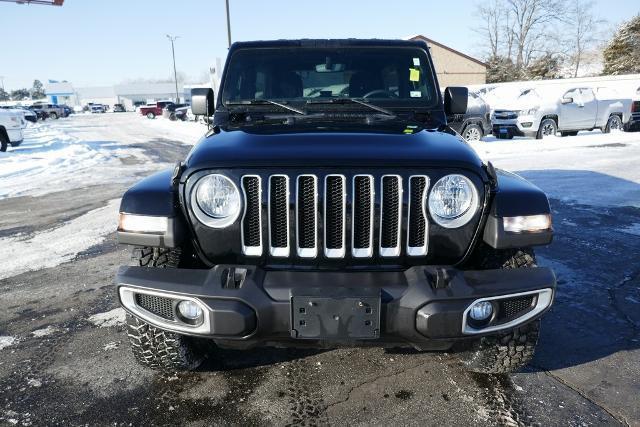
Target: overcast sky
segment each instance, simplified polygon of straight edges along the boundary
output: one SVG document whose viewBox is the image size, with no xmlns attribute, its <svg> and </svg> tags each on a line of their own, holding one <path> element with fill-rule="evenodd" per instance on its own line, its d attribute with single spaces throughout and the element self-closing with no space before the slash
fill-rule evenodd
<svg viewBox="0 0 640 427">
<path fill-rule="evenodd" d="M 0 2 L 0 76 L 4 76 L 4 85 L 7 90 L 31 86 L 34 79 L 68 80 L 76 86 L 109 85 L 136 78 L 157 79 L 172 76 L 171 48 L 165 33 L 180 35 L 176 43 L 177 68 L 193 80 L 198 81 L 217 58 L 226 56 L 227 38 L 223 0 L 111 0 L 107 1 L 66 0 L 63 7 L 24 5 Z M 398 38 L 420 33 L 473 56 L 481 56 L 476 34 L 472 31 L 475 0 L 438 1 L 428 0 L 328 0 L 314 1 L 292 0 L 230 0 L 233 40 L 354 37 Z M 612 24 L 628 19 L 640 11 L 640 0 L 617 0 L 613 8 L 610 0 L 597 0 L 596 12 Z"/>
</svg>

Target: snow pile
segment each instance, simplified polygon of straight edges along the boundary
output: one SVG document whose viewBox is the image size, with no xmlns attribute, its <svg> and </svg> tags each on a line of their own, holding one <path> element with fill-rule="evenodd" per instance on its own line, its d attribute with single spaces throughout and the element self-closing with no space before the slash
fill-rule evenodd
<svg viewBox="0 0 640 427">
<path fill-rule="evenodd" d="M 36 330 L 32 332 L 32 335 L 37 338 L 45 337 L 53 334 L 59 331 L 56 327 L 51 326 L 47 326 L 46 328 Z"/>
<path fill-rule="evenodd" d="M 18 147 L 10 147 L 6 153 L 0 153 L 0 199 L 25 195 L 34 196 L 93 185 L 104 184 L 106 178 L 111 183 L 129 183 L 138 172 L 157 169 L 140 148 L 132 148 L 112 140 L 84 138 L 91 135 L 83 134 L 79 118 L 74 117 L 72 122 L 54 123 L 47 122 L 35 124 L 25 129 L 24 142 Z M 122 162 L 135 157 L 136 167 L 126 168 Z"/>
<path fill-rule="evenodd" d="M 18 342 L 17 338 L 10 336 L 0 336 L 0 350 L 4 349 L 17 343 Z"/>
<path fill-rule="evenodd" d="M 581 132 L 576 137 L 552 137 L 541 140 L 529 139 L 497 140 L 491 136 L 482 141 L 470 144 L 484 161 L 491 161 L 496 167 L 516 172 L 531 181 L 545 191 L 550 197 L 562 200 L 568 203 L 574 202 L 596 206 L 631 206 L 640 207 L 640 169 L 637 164 L 640 154 L 640 133 L 614 132 L 608 135 L 594 130 L 593 132 Z"/>
<path fill-rule="evenodd" d="M 113 199 L 106 206 L 90 211 L 79 217 L 64 223 L 60 226 L 32 236 L 18 235 L 0 238 L 0 245 L 4 253 L 13 254 L 11 257 L 4 257 L 0 271 L 0 279 L 9 277 L 29 271 L 53 267 L 65 262 L 70 261 L 79 253 L 102 242 L 105 236 L 115 231 L 117 226 L 117 217 L 119 205 L 119 199 Z"/>
<path fill-rule="evenodd" d="M 183 122 L 181 121 L 171 121 L 165 118 L 158 118 L 151 120 L 141 117 L 140 122 L 145 126 L 157 130 L 161 130 L 162 135 L 166 138 L 180 141 L 188 145 L 193 145 L 199 141 L 204 136 L 207 131 L 207 126 L 202 123 L 190 121 Z"/>
<path fill-rule="evenodd" d="M 117 308 L 107 312 L 101 313 L 96 314 L 89 317 L 88 320 L 96 326 L 105 328 L 117 326 L 125 323 L 125 312 L 123 308 Z"/>
</svg>

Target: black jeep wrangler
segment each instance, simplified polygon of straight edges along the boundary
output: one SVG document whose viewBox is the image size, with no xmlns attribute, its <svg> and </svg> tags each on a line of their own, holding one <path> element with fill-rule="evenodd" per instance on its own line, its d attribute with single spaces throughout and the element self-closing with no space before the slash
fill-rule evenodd
<svg viewBox="0 0 640 427">
<path fill-rule="evenodd" d="M 134 246 L 135 266 L 122 266 L 117 273 L 117 295 L 127 312 L 128 334 L 135 358 L 146 366 L 163 369 L 192 369 L 215 352 L 215 347 L 246 349 L 257 346 L 377 346 L 456 351 L 469 369 L 481 372 L 509 372 L 524 366 L 531 358 L 538 338 L 541 315 L 552 305 L 556 280 L 551 269 L 537 267 L 532 246 L 550 244 L 552 237 L 550 209 L 546 194 L 520 177 L 483 163 L 469 146 L 447 126 L 446 115 L 466 112 L 467 89 L 454 87 L 441 94 L 427 46 L 419 41 L 349 40 L 266 41 L 237 43 L 230 47 L 214 113 L 214 95 L 210 89 L 194 89 L 192 103 L 193 114 L 211 117 L 209 131 L 176 168 L 152 175 L 129 189 L 122 199 L 118 232 L 119 242 Z"/>
</svg>

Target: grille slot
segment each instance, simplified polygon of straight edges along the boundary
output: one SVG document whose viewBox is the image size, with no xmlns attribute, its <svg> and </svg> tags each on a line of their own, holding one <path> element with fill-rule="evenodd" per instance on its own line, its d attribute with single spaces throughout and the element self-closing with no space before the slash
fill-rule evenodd
<svg viewBox="0 0 640 427">
<path fill-rule="evenodd" d="M 245 201 L 245 210 L 242 221 L 242 237 L 243 253 L 248 256 L 262 256 L 262 233 L 261 229 L 262 217 L 262 204 L 261 177 L 254 175 L 249 175 L 242 178 L 242 184 Z"/>
<path fill-rule="evenodd" d="M 400 236 L 402 212 L 402 186 L 401 177 L 397 175 L 383 175 L 381 183 L 381 201 L 380 224 L 380 256 L 385 257 L 395 257 L 400 255 Z"/>
<path fill-rule="evenodd" d="M 424 214 L 423 205 L 428 187 L 429 179 L 427 176 L 411 176 L 409 180 L 409 197 L 408 218 L 407 241 L 407 254 L 410 256 L 423 256 L 427 254 L 428 248 L 428 224 Z"/>
<path fill-rule="evenodd" d="M 342 175 L 327 175 L 325 178 L 324 207 L 324 234 L 325 256 L 329 258 L 342 258 L 345 254 L 345 226 L 346 194 L 345 177 Z"/>
<path fill-rule="evenodd" d="M 531 309 L 532 309 L 534 301 L 534 295 L 528 295 L 524 296 L 500 300 L 498 304 L 499 305 L 497 317 L 498 321 L 507 320 L 507 321 L 520 316 L 524 314 Z"/>
<path fill-rule="evenodd" d="M 270 254 L 275 257 L 288 257 L 290 253 L 289 246 L 289 178 L 285 175 L 271 175 L 269 182 L 269 224 L 270 246 Z"/>
<path fill-rule="evenodd" d="M 317 256 L 317 209 L 318 202 L 317 177 L 313 175 L 300 175 L 297 179 L 296 228 L 297 250 L 298 256 L 305 258 L 313 258 Z"/>
<path fill-rule="evenodd" d="M 370 175 L 355 175 L 353 179 L 352 221 L 352 255 L 355 257 L 371 257 L 373 250 L 373 232 L 374 210 L 375 199 L 374 184 L 374 178 Z"/>
<path fill-rule="evenodd" d="M 173 305 L 173 300 L 163 297 L 147 294 L 137 293 L 135 296 L 135 301 L 138 306 L 147 311 L 155 315 L 168 320 L 175 320 L 175 315 Z"/>
</svg>

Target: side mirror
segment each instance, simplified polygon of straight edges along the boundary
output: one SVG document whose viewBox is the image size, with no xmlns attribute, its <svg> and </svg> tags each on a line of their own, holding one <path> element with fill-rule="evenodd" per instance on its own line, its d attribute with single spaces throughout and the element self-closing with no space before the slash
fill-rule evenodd
<svg viewBox="0 0 640 427">
<path fill-rule="evenodd" d="M 191 90 L 191 109 L 193 114 L 199 116 L 203 116 L 208 117 L 212 116 L 215 110 L 214 95 L 213 89 L 209 88 L 195 88 Z"/>
<path fill-rule="evenodd" d="M 574 99 L 571 97 L 563 97 L 561 101 L 562 104 L 570 104 L 574 102 Z"/>
<path fill-rule="evenodd" d="M 459 114 L 465 114 L 467 110 L 468 96 L 468 88 L 464 87 L 447 87 L 444 92 L 444 106 L 446 115 Z"/>
</svg>

